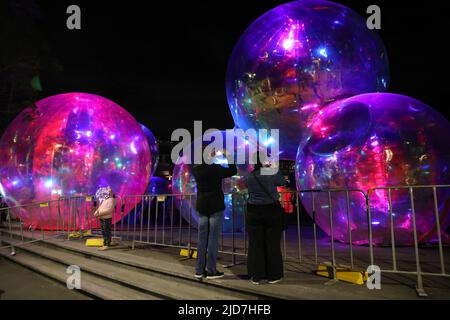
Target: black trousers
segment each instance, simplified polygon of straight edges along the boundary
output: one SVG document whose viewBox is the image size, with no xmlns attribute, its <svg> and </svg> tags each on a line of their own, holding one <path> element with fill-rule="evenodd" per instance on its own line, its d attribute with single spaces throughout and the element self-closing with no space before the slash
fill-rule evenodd
<svg viewBox="0 0 450 320">
<path fill-rule="evenodd" d="M 100 219 L 102 233 L 104 241 L 104 246 L 110 246 L 111 244 L 111 227 L 112 219 L 110 218 L 108 219 Z"/>
<path fill-rule="evenodd" d="M 249 276 L 255 281 L 260 281 L 266 279 L 269 281 L 277 280 L 283 277 L 283 264 L 281 250 L 282 218 L 280 214 L 272 204 L 268 205 L 257 205 L 247 204 L 246 224 L 249 240 L 247 267 Z"/>
</svg>

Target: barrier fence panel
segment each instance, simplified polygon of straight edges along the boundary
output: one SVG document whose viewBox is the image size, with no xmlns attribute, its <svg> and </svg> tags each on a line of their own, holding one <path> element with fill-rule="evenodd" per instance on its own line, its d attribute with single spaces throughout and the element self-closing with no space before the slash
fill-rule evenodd
<svg viewBox="0 0 450 320">
<path fill-rule="evenodd" d="M 8 230 L 9 238 L 15 241 L 1 247 L 10 247 L 15 254 L 14 247 L 20 246 L 39 241 L 62 238 L 69 239 L 71 235 L 79 237 L 86 231 L 95 227 L 94 219 L 92 218 L 91 213 L 94 207 L 90 197 L 62 197 L 44 202 L 11 206 L 4 208 L 0 208 L 0 215 L 6 219 L 0 225 L 4 230 Z"/>
<path fill-rule="evenodd" d="M 446 264 L 444 254 L 444 236 L 448 246 L 448 234 L 444 233 L 450 222 L 449 202 L 450 198 L 450 185 L 417 185 L 413 186 L 400 186 L 378 187 L 368 190 L 368 212 L 379 210 L 387 216 L 389 241 L 385 241 L 384 245 L 389 246 L 391 254 L 388 260 L 385 255 L 380 257 L 375 261 L 375 251 L 382 251 L 371 246 L 371 264 L 380 265 L 381 272 L 387 274 L 394 274 L 411 275 L 416 277 L 416 289 L 419 296 L 426 296 L 424 285 L 424 276 L 439 277 L 450 277 L 446 272 Z M 372 215 L 368 215 L 369 225 L 379 225 Z M 380 209 L 378 205 L 384 197 L 388 206 Z"/>
<path fill-rule="evenodd" d="M 418 294 L 425 296 L 424 277 L 449 277 L 445 256 L 449 240 L 447 232 L 450 222 L 450 185 L 432 185 L 428 186 L 395 186 L 371 188 L 367 192 L 357 189 L 280 191 L 280 203 L 285 209 L 289 227 L 282 235 L 280 244 L 283 258 L 286 263 L 295 263 L 312 271 L 320 264 L 327 264 L 331 269 L 331 279 L 338 280 L 337 271 L 341 268 L 366 271 L 369 266 L 378 265 L 382 274 L 414 276 Z M 117 206 L 112 218 L 114 239 L 134 248 L 138 244 L 187 250 L 187 259 L 198 246 L 198 214 L 195 209 L 196 194 L 149 194 L 117 196 Z M 93 215 L 98 204 L 92 196 L 62 197 L 47 202 L 16 206 L 0 209 L 8 218 L 3 222 L 3 229 L 8 230 L 10 238 L 14 237 L 24 243 L 49 239 L 70 239 L 86 236 L 89 229 L 93 235 L 101 235 L 100 220 Z M 245 263 L 248 252 L 248 240 L 245 221 L 247 194 L 240 192 L 225 195 L 227 207 L 219 241 L 219 248 L 224 266 L 229 267 Z"/>
</svg>

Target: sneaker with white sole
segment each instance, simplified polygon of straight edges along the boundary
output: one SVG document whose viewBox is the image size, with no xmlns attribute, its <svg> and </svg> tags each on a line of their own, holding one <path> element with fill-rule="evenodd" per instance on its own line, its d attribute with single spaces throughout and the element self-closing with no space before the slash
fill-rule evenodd
<svg viewBox="0 0 450 320">
<path fill-rule="evenodd" d="M 224 277 L 224 273 L 222 272 L 217 271 L 214 273 L 209 273 L 208 271 L 206 278 L 210 280 L 213 279 L 218 279 Z"/>
<path fill-rule="evenodd" d="M 198 279 L 200 279 L 206 277 L 206 272 L 202 272 L 204 273 L 195 273 L 194 277 Z"/>
<path fill-rule="evenodd" d="M 282 281 L 282 278 L 279 279 L 268 281 L 269 284 L 274 284 L 279 282 Z"/>
</svg>

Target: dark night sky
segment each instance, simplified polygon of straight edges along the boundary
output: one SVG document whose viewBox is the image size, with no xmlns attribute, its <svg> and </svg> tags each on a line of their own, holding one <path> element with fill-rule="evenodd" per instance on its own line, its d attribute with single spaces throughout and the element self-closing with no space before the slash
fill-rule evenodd
<svg viewBox="0 0 450 320">
<path fill-rule="evenodd" d="M 240 35 L 251 22 L 268 10 L 287 1 L 240 0 L 214 1 L 163 1 L 159 3 L 147 1 L 37 1 L 42 16 L 39 25 L 53 52 L 65 69 L 60 73 L 51 73 L 41 70 L 41 76 L 46 96 L 63 92 L 79 91 L 100 94 L 118 103 L 132 113 L 138 121 L 144 123 L 161 139 L 170 139 L 171 130 L 181 127 L 192 128 L 193 120 L 204 120 L 204 128 L 232 128 L 233 122 L 226 102 L 225 87 L 225 73 L 228 58 Z M 438 109 L 448 118 L 446 95 L 448 82 L 442 79 L 449 70 L 449 59 L 444 44 L 449 39 L 444 1 L 430 0 L 418 5 L 416 1 L 382 1 L 349 1 L 336 1 L 348 6 L 364 16 L 368 4 L 378 4 L 382 11 L 382 28 L 380 32 L 388 51 L 391 68 L 391 82 L 390 91 L 410 95 Z M 66 28 L 66 7 L 71 4 L 78 4 L 82 11 L 82 31 L 71 31 Z"/>
</svg>

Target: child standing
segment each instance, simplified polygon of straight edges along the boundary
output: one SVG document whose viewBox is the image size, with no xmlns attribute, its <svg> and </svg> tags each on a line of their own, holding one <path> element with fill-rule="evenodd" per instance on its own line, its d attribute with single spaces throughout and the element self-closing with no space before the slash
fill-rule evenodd
<svg viewBox="0 0 450 320">
<path fill-rule="evenodd" d="M 110 189 L 106 199 L 102 201 L 99 208 L 94 212 L 94 216 L 99 218 L 100 220 L 103 238 L 103 245 L 100 249 L 101 251 L 108 249 L 111 244 L 111 233 L 112 215 L 115 210 L 116 202 L 115 196 Z"/>
</svg>

